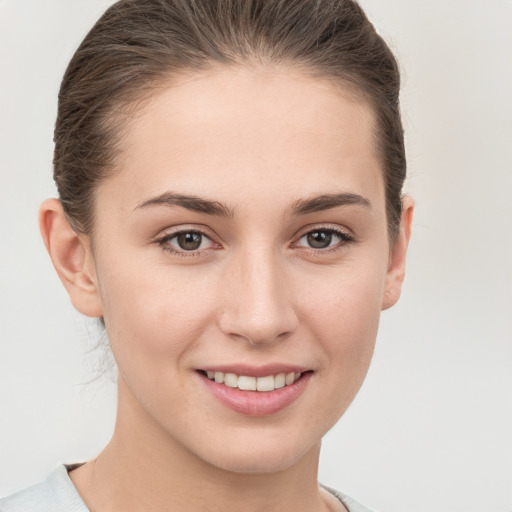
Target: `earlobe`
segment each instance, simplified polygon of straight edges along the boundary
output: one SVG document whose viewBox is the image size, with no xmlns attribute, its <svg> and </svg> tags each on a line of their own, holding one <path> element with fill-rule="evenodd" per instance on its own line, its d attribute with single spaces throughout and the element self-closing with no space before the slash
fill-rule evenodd
<svg viewBox="0 0 512 512">
<path fill-rule="evenodd" d="M 402 200 L 402 211 L 400 229 L 396 239 L 391 247 L 390 254 L 389 264 L 387 272 L 384 293 L 382 303 L 382 310 L 392 307 L 399 299 L 405 274 L 406 254 L 411 234 L 411 230 L 414 207 L 414 200 L 409 196 L 405 196 Z"/>
<path fill-rule="evenodd" d="M 93 258 L 87 237 L 78 234 L 71 226 L 58 199 L 47 199 L 41 206 L 39 212 L 39 226 L 46 247 L 55 268 L 70 297 L 72 303 L 77 310 L 86 316 L 99 317 L 103 315 L 96 278 Z"/>
</svg>

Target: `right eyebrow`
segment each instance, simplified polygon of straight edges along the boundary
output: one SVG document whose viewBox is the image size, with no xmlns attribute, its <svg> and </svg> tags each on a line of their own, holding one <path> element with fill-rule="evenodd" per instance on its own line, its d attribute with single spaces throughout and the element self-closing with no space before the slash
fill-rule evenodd
<svg viewBox="0 0 512 512">
<path fill-rule="evenodd" d="M 139 204 L 134 210 L 148 208 L 154 206 L 179 206 L 195 212 L 208 214 L 208 215 L 224 217 L 233 217 L 234 213 L 234 210 L 223 204 L 216 201 L 213 201 L 196 196 L 190 195 L 179 194 L 171 192 L 167 192 L 148 199 Z"/>
</svg>

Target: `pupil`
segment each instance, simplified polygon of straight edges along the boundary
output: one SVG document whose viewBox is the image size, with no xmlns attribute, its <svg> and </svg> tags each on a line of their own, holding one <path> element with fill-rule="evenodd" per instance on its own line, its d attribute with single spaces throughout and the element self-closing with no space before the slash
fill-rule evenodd
<svg viewBox="0 0 512 512">
<path fill-rule="evenodd" d="M 318 231 L 307 234 L 307 240 L 310 247 L 320 249 L 328 247 L 331 243 L 332 239 L 332 234 L 324 231 Z"/>
<path fill-rule="evenodd" d="M 189 232 L 187 233 L 182 233 L 178 235 L 177 240 L 179 245 L 181 249 L 186 250 L 195 250 L 199 248 L 201 244 L 201 235 L 198 233 Z"/>
</svg>

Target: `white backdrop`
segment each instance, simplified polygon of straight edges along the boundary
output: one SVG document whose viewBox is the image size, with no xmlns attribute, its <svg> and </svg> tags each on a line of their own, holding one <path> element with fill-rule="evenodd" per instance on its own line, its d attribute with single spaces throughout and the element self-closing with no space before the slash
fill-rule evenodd
<svg viewBox="0 0 512 512">
<path fill-rule="evenodd" d="M 325 439 L 319 479 L 384 512 L 510 512 L 512 508 L 512 4 L 509 0 L 361 0 L 363 6 L 397 54 L 403 69 L 403 107 L 407 138 L 410 177 L 406 189 L 417 198 L 417 210 L 405 288 L 400 304 L 383 315 L 376 352 L 366 383 L 351 408 Z M 97 340 L 94 325 L 74 312 L 40 241 L 36 219 L 39 202 L 56 193 L 51 179 L 52 135 L 58 86 L 67 62 L 88 29 L 111 1 L 105 0 L 0 0 L 0 495 L 6 495 L 44 477 L 57 463 L 83 460 L 96 454 L 110 438 L 115 412 L 115 386 L 105 379 L 88 383 L 96 374 L 97 356 L 86 354 Z"/>
</svg>

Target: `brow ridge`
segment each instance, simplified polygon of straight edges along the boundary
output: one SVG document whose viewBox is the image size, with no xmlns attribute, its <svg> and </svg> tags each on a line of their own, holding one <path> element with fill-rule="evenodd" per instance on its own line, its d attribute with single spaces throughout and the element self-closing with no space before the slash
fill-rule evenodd
<svg viewBox="0 0 512 512">
<path fill-rule="evenodd" d="M 369 200 L 362 195 L 351 193 L 336 193 L 332 194 L 321 194 L 321 195 L 306 199 L 300 199 L 294 202 L 291 208 L 292 215 L 304 215 L 343 206 L 354 205 L 365 206 L 363 207 L 371 208 L 371 204 Z"/>
<path fill-rule="evenodd" d="M 234 214 L 234 210 L 227 206 L 217 201 L 212 201 L 192 195 L 181 194 L 170 192 L 166 192 L 157 196 L 144 201 L 135 208 L 138 209 L 143 209 L 155 206 L 177 206 L 185 208 L 189 210 L 210 215 L 224 217 L 232 217 Z"/>
</svg>

